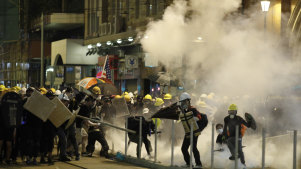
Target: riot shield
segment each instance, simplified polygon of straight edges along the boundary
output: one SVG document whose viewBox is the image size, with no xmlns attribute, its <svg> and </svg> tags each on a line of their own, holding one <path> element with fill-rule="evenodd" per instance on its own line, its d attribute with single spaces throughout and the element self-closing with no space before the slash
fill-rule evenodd
<svg viewBox="0 0 301 169">
<path fill-rule="evenodd" d="M 72 114 L 68 108 L 56 97 L 51 101 L 54 103 L 55 103 L 56 107 L 53 111 L 48 118 L 49 118 L 50 122 L 52 122 L 55 127 L 57 128 L 72 117 Z"/>
<path fill-rule="evenodd" d="M 152 117 L 153 118 L 160 118 L 165 119 L 178 120 L 179 118 L 180 113 L 177 103 L 175 103 L 167 107 L 161 109 L 155 113 Z"/>
<path fill-rule="evenodd" d="M 251 127 L 250 128 L 254 130 L 256 130 L 256 122 L 252 115 L 248 113 L 245 113 L 245 118 L 248 124 L 249 122 L 251 125 Z"/>
<path fill-rule="evenodd" d="M 35 90 L 32 94 L 31 97 L 29 97 L 27 101 L 23 106 L 24 108 L 39 118 L 45 122 L 56 107 L 56 104 L 54 103 L 46 97 L 41 94 Z"/>
<path fill-rule="evenodd" d="M 126 103 L 124 98 L 117 99 L 115 98 L 113 99 L 112 100 L 112 105 L 115 107 L 116 111 L 116 115 L 117 119 L 119 117 L 125 116 L 130 114 L 128 108 L 128 107 Z"/>
<path fill-rule="evenodd" d="M 22 99 L 17 93 L 13 92 L 9 92 L 5 94 L 4 94 L 1 100 L 1 118 L 3 119 L 4 127 L 8 128 L 11 127 L 21 125 L 22 111 L 23 111 L 22 104 Z"/>
<path fill-rule="evenodd" d="M 73 111 L 72 115 L 67 124 L 65 128 L 66 129 L 67 129 L 72 125 L 75 120 L 78 113 L 80 109 L 79 107 L 76 111 Z"/>
</svg>

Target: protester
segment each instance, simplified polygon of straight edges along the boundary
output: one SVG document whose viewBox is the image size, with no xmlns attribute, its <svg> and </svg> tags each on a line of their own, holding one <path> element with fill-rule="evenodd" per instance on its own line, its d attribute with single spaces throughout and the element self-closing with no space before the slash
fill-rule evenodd
<svg viewBox="0 0 301 169">
<path fill-rule="evenodd" d="M 231 156 L 228 158 L 231 160 L 235 160 L 235 134 L 236 126 L 238 126 L 239 135 L 238 136 L 238 157 L 243 165 L 245 165 L 245 159 L 244 154 L 242 150 L 242 140 L 243 132 L 241 132 L 244 127 L 241 125 L 243 125 L 247 127 L 251 127 L 251 123 L 247 123 L 243 118 L 237 115 L 237 105 L 233 104 L 231 104 L 228 109 L 228 113 L 229 115 L 224 118 L 224 120 L 223 139 L 227 141 L 227 144 L 229 149 L 231 153 Z"/>
<path fill-rule="evenodd" d="M 103 133 L 101 126 L 100 128 L 100 123 L 94 123 L 90 121 L 86 121 L 87 125 L 89 126 L 88 135 L 88 143 L 87 148 L 88 156 L 91 157 L 95 149 L 95 142 L 97 141 L 101 144 L 102 148 L 102 153 L 105 158 L 111 158 L 108 153 L 109 147 L 104 135 L 104 131 Z M 96 117 L 91 118 L 98 121 L 100 121 L 100 118 Z"/>
<path fill-rule="evenodd" d="M 54 146 L 54 138 L 56 134 L 56 127 L 51 123 L 49 119 L 47 121 L 43 123 L 42 133 L 41 146 L 41 156 L 40 163 L 46 163 L 45 157 L 47 156 L 47 162 L 49 165 L 53 165 L 54 164 L 52 154 Z M 49 90 L 46 94 L 46 98 L 47 97 L 51 100 L 55 97 L 56 97 L 53 92 L 53 90 Z"/>
<path fill-rule="evenodd" d="M 185 131 L 185 135 L 183 141 L 181 149 L 184 157 L 185 162 L 187 167 L 190 166 L 190 156 L 188 152 L 188 149 L 190 145 L 190 130 L 192 126 L 193 128 L 193 152 L 195 160 L 196 165 L 195 168 L 202 168 L 202 164 L 200 158 L 199 152 L 197 147 L 198 137 L 201 133 L 203 129 L 207 126 L 208 122 L 207 117 L 205 114 L 201 113 L 195 108 L 190 105 L 190 102 L 191 98 L 189 94 L 185 92 L 181 94 L 180 99 L 180 105 L 181 113 L 182 113 L 180 117 Z M 190 125 L 193 124 L 193 126 Z"/>
<path fill-rule="evenodd" d="M 59 160 L 62 161 L 70 161 L 72 160 L 68 157 L 67 156 L 66 150 L 67 148 L 67 141 L 65 128 L 66 126 L 66 122 L 59 127 L 57 129 L 57 134 L 59 138 L 59 143 L 60 155 Z M 70 100 L 66 93 L 63 93 L 59 96 L 58 97 L 66 107 L 68 107 L 70 102 Z"/>
<path fill-rule="evenodd" d="M 218 135 L 217 134 L 216 142 L 218 149 L 216 150 L 220 151 L 224 151 L 223 144 L 226 143 L 224 139 L 223 141 L 223 124 L 218 123 L 217 125 L 216 123 L 216 131 Z"/>
</svg>

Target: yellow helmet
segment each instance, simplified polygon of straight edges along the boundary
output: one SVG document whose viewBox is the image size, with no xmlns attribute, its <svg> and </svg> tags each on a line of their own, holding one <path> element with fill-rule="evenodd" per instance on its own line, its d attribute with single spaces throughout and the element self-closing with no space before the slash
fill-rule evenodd
<svg viewBox="0 0 301 169">
<path fill-rule="evenodd" d="M 48 92 L 47 91 L 43 86 L 41 89 L 40 87 L 40 93 L 44 95 Z"/>
<path fill-rule="evenodd" d="M 126 101 L 126 102 L 130 102 L 131 101 L 131 97 L 129 95 L 125 95 L 124 97 Z"/>
<path fill-rule="evenodd" d="M 207 104 L 203 101 L 200 101 L 196 104 L 200 107 L 205 108 L 207 107 Z"/>
<path fill-rule="evenodd" d="M 123 98 L 119 95 L 117 95 L 113 98 L 118 99 L 120 99 Z"/>
<path fill-rule="evenodd" d="M 123 96 L 128 95 L 128 92 L 123 92 L 121 96 L 125 97 Z"/>
<path fill-rule="evenodd" d="M 99 87 L 98 86 L 94 86 L 96 87 L 93 87 L 92 92 L 95 94 L 100 95 L 101 93 L 101 91 Z"/>
<path fill-rule="evenodd" d="M 168 93 L 164 95 L 164 100 L 171 100 L 172 99 L 172 95 Z"/>
<path fill-rule="evenodd" d="M 233 104 L 231 104 L 228 109 L 228 111 L 235 110 L 237 111 L 237 105 Z"/>
<path fill-rule="evenodd" d="M 156 98 L 156 101 L 154 105 L 157 106 L 157 107 L 163 105 L 161 104 L 165 104 L 164 103 L 163 99 L 159 98 Z"/>
<path fill-rule="evenodd" d="M 14 87 L 16 92 L 18 92 L 22 89 L 18 86 L 16 86 Z"/>
<path fill-rule="evenodd" d="M 145 94 L 144 100 L 151 100 L 152 102 L 152 96 L 148 94 L 146 96 Z"/>
<path fill-rule="evenodd" d="M 4 85 L 0 85 L 0 90 L 1 92 L 5 91 L 5 86 Z"/>
<path fill-rule="evenodd" d="M 57 91 L 53 88 L 49 89 L 54 93 Z"/>
<path fill-rule="evenodd" d="M 16 92 L 17 94 L 18 91 L 16 87 L 12 87 L 12 89 L 11 87 L 9 91 L 12 92 Z"/>
</svg>

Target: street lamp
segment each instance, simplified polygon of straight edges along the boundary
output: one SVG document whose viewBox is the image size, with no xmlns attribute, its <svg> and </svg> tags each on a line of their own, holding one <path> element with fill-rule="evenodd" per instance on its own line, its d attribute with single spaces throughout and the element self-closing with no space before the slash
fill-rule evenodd
<svg viewBox="0 0 301 169">
<path fill-rule="evenodd" d="M 270 3 L 270 1 L 264 0 L 265 1 L 261 1 L 261 4 L 262 10 L 264 13 L 264 33 L 266 30 L 266 16 L 269 9 Z"/>
</svg>

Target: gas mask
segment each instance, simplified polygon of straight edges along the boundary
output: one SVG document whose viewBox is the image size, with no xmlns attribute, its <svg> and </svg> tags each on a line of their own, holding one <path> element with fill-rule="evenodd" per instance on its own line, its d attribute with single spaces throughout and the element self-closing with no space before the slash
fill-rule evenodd
<svg viewBox="0 0 301 169">
<path fill-rule="evenodd" d="M 235 116 L 236 115 L 230 115 L 230 119 L 233 119 Z"/>
<path fill-rule="evenodd" d="M 183 110 L 187 110 L 188 109 L 190 105 L 190 101 L 188 100 L 184 100 L 180 102 L 180 105 Z"/>
</svg>

